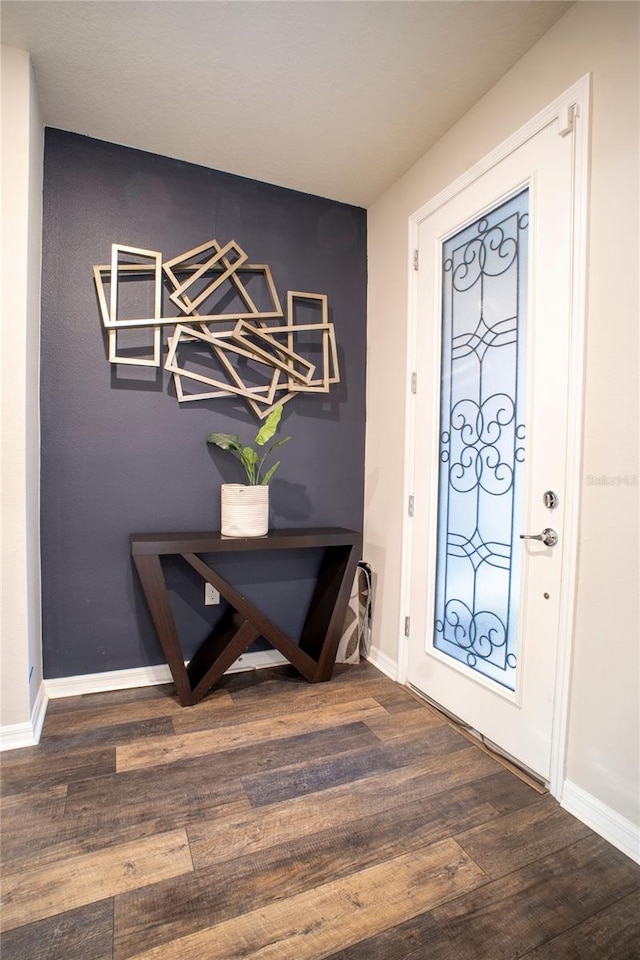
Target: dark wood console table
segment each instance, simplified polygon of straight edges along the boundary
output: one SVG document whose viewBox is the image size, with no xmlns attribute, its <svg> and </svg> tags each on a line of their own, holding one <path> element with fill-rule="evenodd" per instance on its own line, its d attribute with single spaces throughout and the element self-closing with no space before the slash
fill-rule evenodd
<svg viewBox="0 0 640 960">
<path fill-rule="evenodd" d="M 340 528 L 278 530 L 257 538 L 227 538 L 216 532 L 131 534 L 130 538 L 131 552 L 160 642 L 172 674 L 180 703 L 185 706 L 199 702 L 234 661 L 260 636 L 264 637 L 310 682 L 326 681 L 331 678 L 356 568 L 361 555 L 361 533 Z M 297 550 L 306 548 L 324 548 L 320 569 L 299 643 L 295 643 L 231 585 L 197 555 L 251 551 Z M 222 618 L 185 667 L 184 657 L 168 594 L 160 559 L 162 555 L 179 555 L 206 581 L 213 585 L 229 604 Z"/>
</svg>

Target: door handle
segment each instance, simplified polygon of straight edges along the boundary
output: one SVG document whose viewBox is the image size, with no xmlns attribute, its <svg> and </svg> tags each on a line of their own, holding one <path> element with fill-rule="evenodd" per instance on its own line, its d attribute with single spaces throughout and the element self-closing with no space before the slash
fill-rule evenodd
<svg viewBox="0 0 640 960">
<path fill-rule="evenodd" d="M 557 532 L 551 528 L 545 528 L 540 535 L 529 535 L 521 534 L 520 539 L 534 540 L 543 542 L 545 546 L 552 547 L 558 543 L 559 538 Z"/>
</svg>

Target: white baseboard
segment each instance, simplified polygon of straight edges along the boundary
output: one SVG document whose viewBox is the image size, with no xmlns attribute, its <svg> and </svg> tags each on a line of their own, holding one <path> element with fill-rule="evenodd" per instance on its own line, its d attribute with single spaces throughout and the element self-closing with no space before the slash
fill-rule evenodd
<svg viewBox="0 0 640 960">
<path fill-rule="evenodd" d="M 274 666 L 289 664 L 289 661 L 275 649 L 259 651 L 245 654 L 239 657 L 225 673 L 233 673 L 242 672 L 255 669 L 262 669 Z"/>
<path fill-rule="evenodd" d="M 168 665 L 151 666 L 50 679 L 44 681 L 46 691 L 49 698 L 53 699 L 153 685 L 171 682 L 171 675 Z"/>
<path fill-rule="evenodd" d="M 32 711 L 30 721 L 0 727 L 0 752 L 37 745 L 39 741 L 47 707 L 48 699 L 43 681 L 40 685 Z"/>
<path fill-rule="evenodd" d="M 44 684 L 47 696 L 51 699 L 161 684 L 173 682 L 170 671 L 166 664 L 45 680 Z M 266 650 L 247 653 L 239 657 L 226 672 L 231 673 L 263 668 L 288 662 L 277 650 Z"/>
<path fill-rule="evenodd" d="M 35 743 L 39 742 L 46 713 L 48 702 L 48 697 L 44 681 L 41 681 L 31 714 L 31 724 Z"/>
<path fill-rule="evenodd" d="M 392 680 L 397 682 L 398 678 L 398 664 L 377 648 L 371 647 L 366 655 L 366 659 Z"/>
<path fill-rule="evenodd" d="M 563 787 L 561 806 L 575 816 L 635 862 L 640 864 L 640 827 L 627 819 L 570 781 L 566 780 Z"/>
<path fill-rule="evenodd" d="M 15 724 L 5 725 L 0 728 L 0 751 L 6 751 L 35 745 L 36 742 L 34 737 L 33 728 L 30 722 L 24 722 Z"/>
<path fill-rule="evenodd" d="M 40 685 L 29 721 L 0 727 L 0 752 L 38 745 L 49 699 L 53 699 L 168 683 L 173 680 L 167 664 L 45 680 Z M 266 650 L 242 654 L 225 673 L 234 673 L 289 663 L 277 650 Z"/>
</svg>

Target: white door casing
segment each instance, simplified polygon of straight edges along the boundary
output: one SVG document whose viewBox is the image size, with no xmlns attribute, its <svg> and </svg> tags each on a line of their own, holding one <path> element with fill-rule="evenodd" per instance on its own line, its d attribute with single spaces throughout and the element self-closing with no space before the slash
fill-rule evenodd
<svg viewBox="0 0 640 960">
<path fill-rule="evenodd" d="M 400 630 L 399 680 L 413 684 L 550 782 L 552 793 L 559 796 L 563 780 L 579 510 L 585 295 L 587 167 L 589 80 L 586 76 L 410 219 L 410 250 L 419 249 L 420 270 L 409 272 L 410 293 L 405 488 L 407 499 L 413 497 L 413 517 L 406 516 L 403 533 L 403 600 Z M 503 691 L 432 649 L 434 610 L 440 383 L 440 289 L 442 241 L 526 186 L 530 190 L 530 283 L 528 318 L 530 398 L 528 424 L 524 530 L 515 532 L 538 533 L 546 526 L 557 530 L 561 542 L 554 549 L 531 541 L 523 549 L 523 585 L 518 682 L 514 694 Z M 560 506 L 551 512 L 542 504 L 542 493 L 550 488 L 560 494 Z M 417 394 L 410 392 L 411 373 L 418 372 Z M 410 639 L 403 636 L 406 616 L 410 616 Z"/>
</svg>

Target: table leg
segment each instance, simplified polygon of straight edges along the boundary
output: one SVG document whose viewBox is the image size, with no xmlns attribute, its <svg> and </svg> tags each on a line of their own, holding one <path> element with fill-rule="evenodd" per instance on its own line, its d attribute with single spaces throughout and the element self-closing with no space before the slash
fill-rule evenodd
<svg viewBox="0 0 640 960">
<path fill-rule="evenodd" d="M 331 677 L 344 624 L 349 599 L 360 554 L 359 549 L 356 545 L 327 546 L 324 553 L 316 585 L 300 640 L 300 648 L 317 662 L 313 677 L 308 678 L 315 682 L 328 681 Z"/>
<path fill-rule="evenodd" d="M 166 584 L 159 557 L 155 555 L 134 555 L 134 561 L 159 639 L 173 678 L 180 703 L 184 706 L 193 704 L 192 689 L 184 662 L 184 658 L 168 596 Z"/>
<path fill-rule="evenodd" d="M 194 655 L 187 668 L 190 684 L 193 690 L 193 703 L 199 702 L 203 698 L 213 685 L 225 672 L 248 648 L 259 637 L 260 632 L 248 621 L 229 608 L 220 622 Z"/>
</svg>

